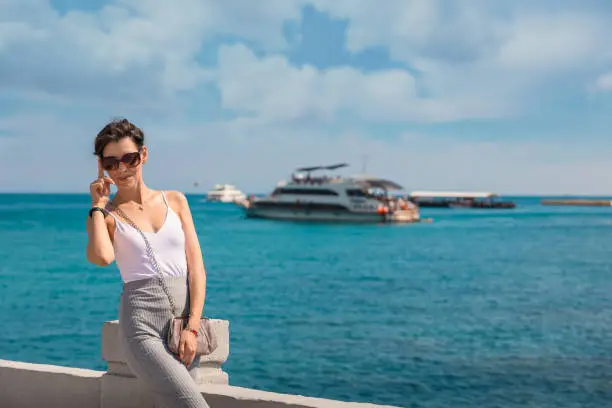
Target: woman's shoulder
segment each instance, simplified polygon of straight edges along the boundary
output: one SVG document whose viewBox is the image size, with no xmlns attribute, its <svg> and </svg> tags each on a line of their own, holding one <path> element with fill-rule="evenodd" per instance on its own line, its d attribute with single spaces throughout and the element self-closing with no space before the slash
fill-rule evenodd
<svg viewBox="0 0 612 408">
<path fill-rule="evenodd" d="M 183 209 L 188 208 L 188 202 L 185 194 L 179 191 L 175 190 L 164 190 L 163 193 L 168 201 L 174 208 L 178 208 L 182 211 Z"/>
<path fill-rule="evenodd" d="M 113 207 L 109 202 L 109 204 L 105 206 L 104 210 L 105 214 L 104 220 L 111 239 L 111 242 L 114 242 L 114 234 L 116 227 L 117 222 L 116 221 L 115 217 L 112 213 Z"/>
</svg>

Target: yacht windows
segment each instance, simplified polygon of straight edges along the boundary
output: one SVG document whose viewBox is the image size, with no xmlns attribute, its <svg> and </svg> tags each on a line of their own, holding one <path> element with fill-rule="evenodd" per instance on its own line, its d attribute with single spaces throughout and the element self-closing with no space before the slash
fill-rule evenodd
<svg viewBox="0 0 612 408">
<path fill-rule="evenodd" d="M 369 195 L 367 192 L 361 189 L 347 189 L 346 192 L 347 196 L 352 197 L 360 197 L 358 198 L 368 197 Z"/>
<path fill-rule="evenodd" d="M 338 193 L 332 190 L 326 189 L 320 189 L 298 188 L 277 188 L 273 193 L 273 195 L 283 194 L 298 195 L 317 195 L 334 196 L 338 196 Z"/>
</svg>

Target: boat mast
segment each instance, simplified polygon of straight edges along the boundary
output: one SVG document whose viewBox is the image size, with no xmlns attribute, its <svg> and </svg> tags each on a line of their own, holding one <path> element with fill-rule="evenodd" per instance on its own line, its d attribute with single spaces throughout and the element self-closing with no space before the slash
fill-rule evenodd
<svg viewBox="0 0 612 408">
<path fill-rule="evenodd" d="M 368 155 L 363 155 L 362 158 L 362 174 L 366 174 L 366 170 L 367 166 Z"/>
</svg>

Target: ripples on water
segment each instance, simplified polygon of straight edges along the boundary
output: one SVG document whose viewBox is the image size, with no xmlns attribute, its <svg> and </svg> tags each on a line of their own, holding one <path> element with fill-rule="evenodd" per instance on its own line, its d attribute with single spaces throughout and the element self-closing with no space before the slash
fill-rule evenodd
<svg viewBox="0 0 612 408">
<path fill-rule="evenodd" d="M 306 224 L 243 219 L 237 207 L 199 202 L 199 196 L 190 198 L 208 270 L 207 315 L 231 320 L 231 353 L 225 368 L 232 384 L 274 391 L 356 401 L 366 401 L 410 407 L 605 407 L 612 398 L 612 335 L 610 235 L 612 208 L 541 207 L 536 199 L 520 199 L 517 211 L 465 210 L 423 210 L 423 215 L 434 217 L 435 223 L 411 226 Z M 20 196 L 0 195 L 0 311 L 5 329 L 0 337 L 0 358 L 105 370 L 100 357 L 101 322 L 116 318 L 120 285 L 117 267 L 99 268 L 86 264 L 84 222 L 88 205 L 87 196 L 47 195 Z"/>
</svg>

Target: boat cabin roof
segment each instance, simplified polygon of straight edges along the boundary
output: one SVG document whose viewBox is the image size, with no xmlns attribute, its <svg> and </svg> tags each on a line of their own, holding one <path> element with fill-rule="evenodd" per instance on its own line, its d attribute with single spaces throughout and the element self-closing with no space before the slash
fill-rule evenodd
<svg viewBox="0 0 612 408">
<path fill-rule="evenodd" d="M 368 177 L 363 177 L 361 178 L 356 178 L 355 180 L 358 184 L 362 185 L 367 188 L 380 188 L 386 190 L 403 190 L 402 186 L 392 181 L 387 179 Z"/>
<path fill-rule="evenodd" d="M 346 167 L 349 165 L 346 163 L 338 163 L 340 164 L 336 164 L 327 166 L 319 166 L 305 167 L 298 168 L 294 171 L 296 172 L 310 172 L 318 170 L 335 170 L 341 168 Z"/>
<path fill-rule="evenodd" d="M 216 190 L 231 189 L 236 189 L 236 186 L 231 184 L 215 184 L 214 188 L 212 189 Z"/>
<path fill-rule="evenodd" d="M 415 191 L 410 194 L 411 197 L 432 198 L 486 198 L 497 197 L 498 194 L 490 192 L 455 192 L 433 191 Z"/>
<path fill-rule="evenodd" d="M 310 172 L 321 170 L 334 170 L 350 166 L 346 163 L 332 164 L 334 165 L 322 166 L 302 167 L 296 169 L 292 177 L 291 184 L 321 184 L 321 182 L 326 184 L 337 183 L 353 183 L 367 189 L 370 188 L 378 188 L 386 190 L 403 190 L 402 186 L 390 180 L 375 177 L 363 176 L 347 177 L 349 178 L 339 176 L 331 177 L 324 176 L 311 178 L 310 176 Z M 304 181 L 296 179 L 296 173 L 307 173 L 309 178 Z M 278 184 L 280 187 L 281 183 Z"/>
</svg>

